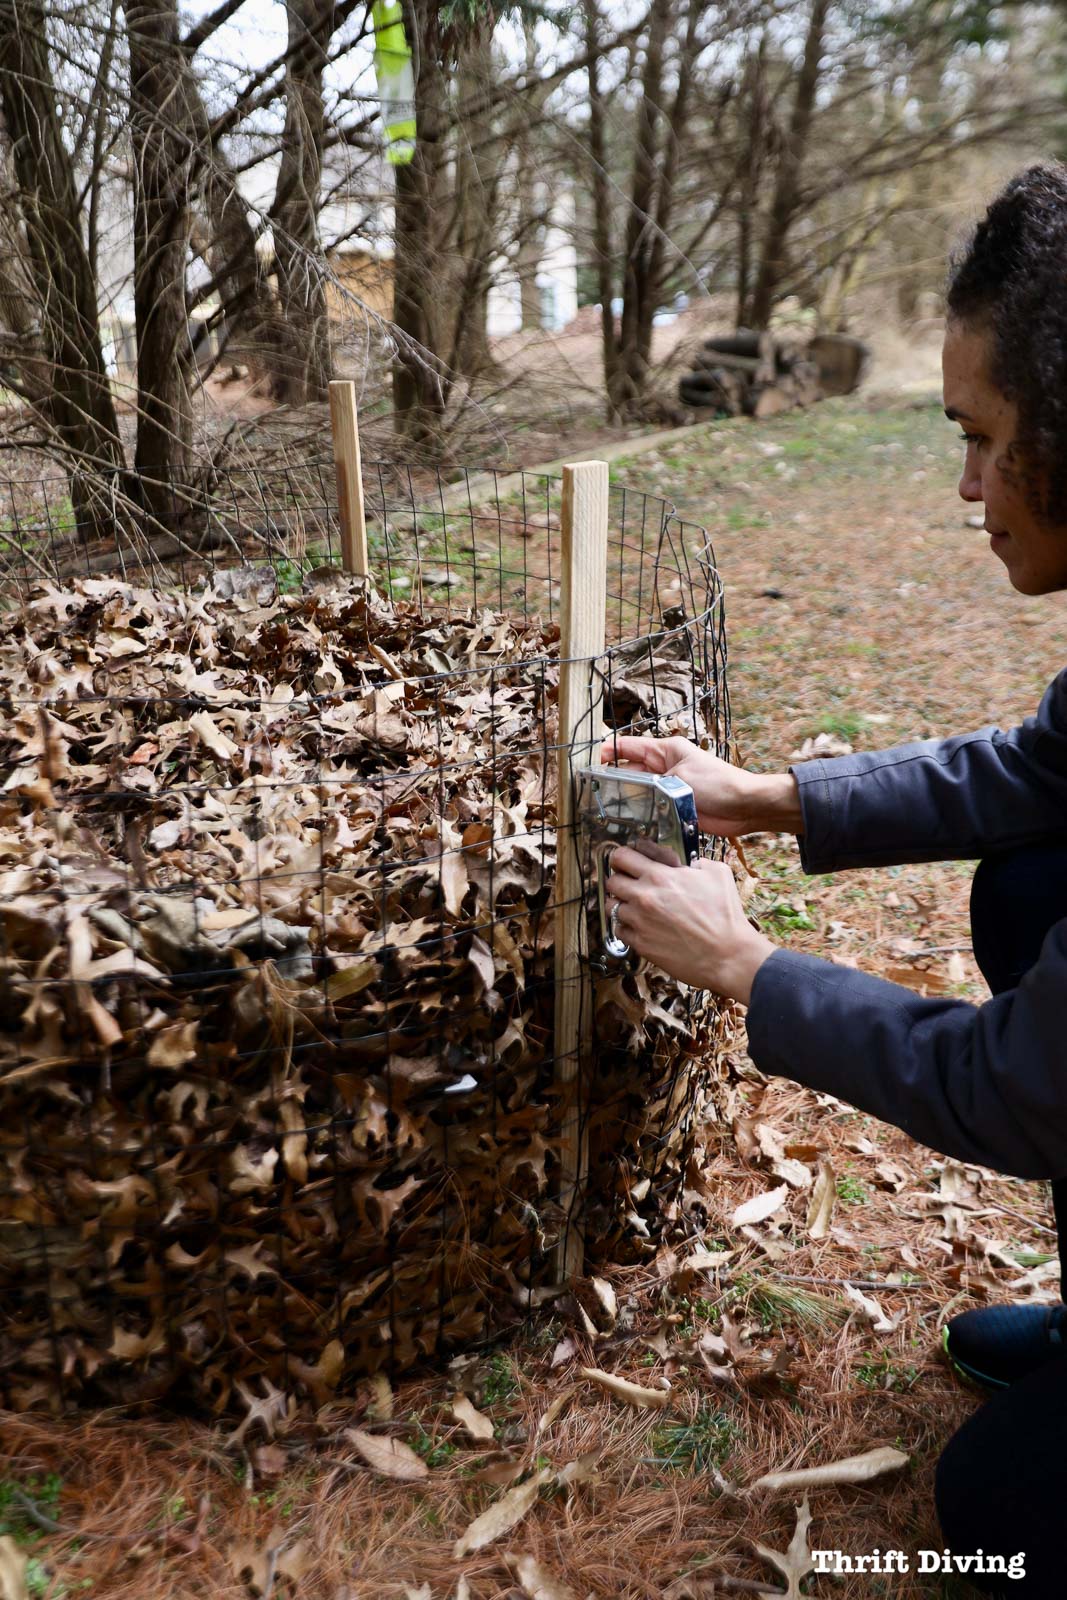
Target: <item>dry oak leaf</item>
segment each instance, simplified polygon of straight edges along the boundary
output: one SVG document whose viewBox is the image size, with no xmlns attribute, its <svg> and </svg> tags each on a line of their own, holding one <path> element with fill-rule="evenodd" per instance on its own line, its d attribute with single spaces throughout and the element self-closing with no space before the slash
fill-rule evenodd
<svg viewBox="0 0 1067 1600">
<path fill-rule="evenodd" d="M 528 1600 L 579 1600 L 576 1591 L 551 1576 L 536 1559 L 529 1555 L 517 1556 L 509 1553 L 504 1558 Z"/>
<path fill-rule="evenodd" d="M 898 1470 L 909 1463 L 909 1455 L 892 1447 L 879 1447 L 869 1451 L 818 1467 L 766 1474 L 752 1485 L 751 1489 L 768 1489 L 772 1490 L 817 1487 L 825 1485 L 866 1482 L 885 1473 Z"/>
<path fill-rule="evenodd" d="M 831 1163 L 825 1157 L 820 1159 L 817 1175 L 810 1199 L 806 1219 L 806 1226 L 809 1237 L 820 1240 L 828 1235 L 836 1197 L 836 1180 Z"/>
<path fill-rule="evenodd" d="M 572 1384 L 564 1388 L 550 1404 L 538 1421 L 535 1432 L 535 1437 L 539 1437 L 558 1417 L 564 1408 L 577 1392 L 578 1386 Z"/>
<path fill-rule="evenodd" d="M 207 711 L 195 713 L 189 720 L 189 728 L 196 733 L 201 742 L 219 760 L 230 761 L 239 753 L 239 747 L 230 740 L 217 725 Z"/>
<path fill-rule="evenodd" d="M 903 1317 L 903 1311 L 899 1311 L 892 1316 L 888 1316 L 878 1302 L 872 1298 L 863 1294 L 859 1289 L 846 1282 L 843 1286 L 846 1296 L 870 1323 L 874 1332 L 894 1332 Z"/>
<path fill-rule="evenodd" d="M 374 1435 L 359 1429 L 345 1429 L 345 1435 L 350 1441 L 363 1461 L 374 1471 L 384 1476 L 404 1481 L 417 1481 L 428 1477 L 429 1470 L 425 1462 L 405 1443 L 398 1439 Z"/>
<path fill-rule="evenodd" d="M 739 1227 L 748 1224 L 754 1224 L 765 1220 L 780 1210 L 785 1203 L 789 1192 L 788 1184 L 784 1183 L 775 1189 L 756 1195 L 736 1208 L 730 1218 L 730 1226 Z"/>
<path fill-rule="evenodd" d="M 755 1541 L 752 1546 L 762 1559 L 780 1572 L 787 1582 L 784 1600 L 803 1600 L 800 1585 L 805 1577 L 814 1569 L 814 1562 L 808 1546 L 808 1534 L 812 1520 L 807 1496 L 801 1505 L 795 1507 L 797 1519 L 795 1530 L 787 1551 L 781 1554 Z M 762 1591 L 765 1600 L 768 1595 L 781 1594 L 781 1591 Z"/>
<path fill-rule="evenodd" d="M 522 1521 L 537 1501 L 541 1488 L 554 1477 L 553 1469 L 545 1467 L 538 1470 L 532 1477 L 510 1489 L 474 1520 L 454 1545 L 454 1559 L 459 1559 L 476 1552 L 508 1533 Z"/>
<path fill-rule="evenodd" d="M 229 1566 L 237 1580 L 245 1582 L 253 1594 L 267 1600 L 277 1600 L 276 1579 L 287 1578 L 297 1593 L 310 1563 L 310 1551 L 306 1540 L 300 1540 L 287 1549 L 283 1548 L 287 1533 L 285 1529 L 275 1527 L 260 1548 L 253 1541 L 245 1541 L 232 1547 L 227 1557 Z"/>
<path fill-rule="evenodd" d="M 579 1370 L 582 1376 L 597 1384 L 614 1397 L 638 1408 L 652 1409 L 665 1407 L 670 1399 L 667 1390 L 645 1388 L 602 1370 L 583 1367 Z"/>
<path fill-rule="evenodd" d="M 5 1535 L 0 1538 L 0 1600 L 28 1600 L 29 1594 L 26 1576 L 28 1560 L 11 1536 Z"/>
<path fill-rule="evenodd" d="M 461 1424 L 474 1440 L 492 1440 L 495 1436 L 494 1426 L 489 1418 L 477 1410 L 466 1395 L 462 1395 L 452 1403 L 452 1412 L 457 1422 Z"/>
<path fill-rule="evenodd" d="M 366 1415 L 369 1420 L 380 1422 L 392 1421 L 394 1410 L 394 1397 L 392 1387 L 386 1374 L 381 1371 L 372 1375 L 367 1381 L 371 1396 Z"/>
</svg>

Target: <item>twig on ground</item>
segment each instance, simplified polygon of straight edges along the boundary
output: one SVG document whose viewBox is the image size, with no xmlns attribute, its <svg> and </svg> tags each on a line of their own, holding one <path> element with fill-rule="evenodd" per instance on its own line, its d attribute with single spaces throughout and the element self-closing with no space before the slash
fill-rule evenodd
<svg viewBox="0 0 1067 1600">
<path fill-rule="evenodd" d="M 44 1532 L 51 1534 L 57 1534 L 65 1531 L 60 1523 L 43 1511 L 34 1500 L 17 1487 L 12 1487 L 10 1493 L 11 1500 L 25 1516 Z"/>
</svg>

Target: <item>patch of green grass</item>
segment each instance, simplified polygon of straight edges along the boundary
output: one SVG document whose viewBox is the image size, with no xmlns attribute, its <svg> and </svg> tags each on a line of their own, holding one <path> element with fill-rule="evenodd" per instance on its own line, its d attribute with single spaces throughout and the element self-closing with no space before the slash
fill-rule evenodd
<svg viewBox="0 0 1067 1600">
<path fill-rule="evenodd" d="M 726 527 L 732 531 L 738 531 L 752 527 L 762 527 L 765 523 L 766 519 L 763 514 L 749 507 L 743 506 L 734 506 L 729 509 L 726 516 Z"/>
<path fill-rule="evenodd" d="M 498 1351 L 489 1360 L 482 1386 L 482 1402 L 485 1407 L 492 1407 L 510 1402 L 519 1391 L 519 1383 L 511 1359 L 503 1352 Z"/>
<path fill-rule="evenodd" d="M 865 727 L 865 719 L 862 714 L 839 712 L 828 712 L 820 716 L 814 725 L 815 733 L 824 733 L 853 743 Z"/>
<path fill-rule="evenodd" d="M 43 1477 L 29 1477 L 22 1481 L 12 1478 L 0 1480 L 0 1535 L 7 1535 L 22 1545 L 34 1543 L 40 1538 L 43 1531 L 26 1509 L 26 1502 L 30 1502 L 47 1518 L 58 1521 L 58 1503 L 62 1488 L 62 1480 L 57 1474 L 49 1474 Z"/>
<path fill-rule="evenodd" d="M 856 1367 L 856 1375 L 860 1383 L 869 1388 L 900 1392 L 910 1389 L 919 1379 L 918 1369 L 913 1365 L 904 1367 L 896 1365 L 887 1353 L 864 1352 L 864 1360 Z"/>
<path fill-rule="evenodd" d="M 411 1447 L 426 1463 L 430 1469 L 440 1468 L 448 1464 L 457 1453 L 457 1446 L 447 1441 L 438 1442 L 425 1428 L 415 1413 L 409 1413 L 409 1421 L 414 1424 L 415 1431 L 411 1441 Z"/>
<path fill-rule="evenodd" d="M 711 1465 L 722 1467 L 742 1432 L 736 1420 L 723 1410 L 704 1403 L 691 1422 L 677 1420 L 657 1426 L 650 1436 L 651 1455 L 648 1462 L 668 1471 L 694 1473 L 707 1470 Z"/>
<path fill-rule="evenodd" d="M 816 927 L 810 916 L 787 903 L 781 902 L 760 913 L 760 923 L 768 924 L 781 934 L 787 934 L 798 931 L 809 931 Z"/>
<path fill-rule="evenodd" d="M 863 1183 L 851 1173 L 845 1173 L 838 1177 L 836 1185 L 836 1192 L 839 1199 L 845 1204 L 868 1204 L 870 1199 L 869 1192 Z"/>
</svg>

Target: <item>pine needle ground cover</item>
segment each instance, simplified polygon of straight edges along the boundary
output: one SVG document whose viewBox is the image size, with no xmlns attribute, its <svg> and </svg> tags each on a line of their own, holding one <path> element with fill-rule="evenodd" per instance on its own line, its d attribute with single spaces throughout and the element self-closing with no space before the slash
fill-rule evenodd
<svg viewBox="0 0 1067 1600">
<path fill-rule="evenodd" d="M 736 1051 L 689 1176 L 709 1209 L 701 1237 L 609 1274 L 617 1302 L 614 1321 L 593 1289 L 584 1307 L 557 1301 L 498 1350 L 436 1377 L 328 1402 L 312 1424 L 273 1439 L 260 1423 L 231 1449 L 229 1433 L 178 1419 L 5 1417 L 2 1525 L 30 1566 L 34 1594 L 95 1592 L 122 1600 L 171 1600 L 204 1592 L 232 1600 L 265 1593 L 311 1600 L 519 1600 L 530 1593 L 621 1600 L 785 1590 L 788 1579 L 754 1547 L 788 1553 L 805 1491 L 810 1499 L 809 1549 L 941 1548 L 932 1506 L 933 1463 L 949 1435 L 980 1401 L 948 1374 L 936 1351 L 942 1318 L 977 1304 L 1056 1292 L 1049 1198 L 1041 1186 L 947 1163 L 898 1132 L 781 1080 L 764 1084 Z M 653 478 L 714 531 L 730 620 L 732 709 L 742 756 L 771 771 L 819 734 L 866 747 L 1022 718 L 1067 655 L 1067 626 L 1061 601 L 1028 602 L 1013 594 L 955 493 L 960 447 L 940 411 L 831 402 L 805 417 L 695 431 L 619 474 Z M 775 937 L 945 992 L 982 997 L 967 941 L 968 865 L 947 863 L 811 880 L 800 873 L 793 841 L 767 836 L 746 845 L 755 909 Z M 964 1599 L 966 1588 L 914 1575 L 806 1576 L 796 1587 L 812 1597 Z M 909 1464 L 867 1483 L 752 1489 L 773 1470 L 822 1466 L 875 1449 L 901 1450 Z M 478 1517 L 548 1468 L 520 1520 L 485 1547 L 457 1560 L 454 1547 Z M 375 1472 L 348 1435 L 353 1431 L 397 1439 L 428 1469 L 407 1482 Z M 581 1370 L 617 1375 L 667 1404 L 630 1405 Z M 492 1440 L 472 1433 L 455 1409 L 463 1397 L 491 1424 Z M 770 1207 L 758 1222 L 737 1213 L 751 1202 Z"/>
</svg>

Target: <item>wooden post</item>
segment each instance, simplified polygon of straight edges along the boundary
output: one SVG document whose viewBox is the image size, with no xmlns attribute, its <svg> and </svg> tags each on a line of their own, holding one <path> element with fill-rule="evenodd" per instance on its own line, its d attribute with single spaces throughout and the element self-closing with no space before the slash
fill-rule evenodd
<svg viewBox="0 0 1067 1600">
<path fill-rule="evenodd" d="M 579 1101 L 579 1069 L 591 1037 L 591 998 L 581 992 L 587 977 L 583 963 L 588 943 L 580 858 L 573 813 L 573 770 L 599 762 L 599 748 L 603 737 L 602 692 L 590 666 L 605 648 L 609 468 L 602 460 L 564 466 L 562 486 L 558 802 L 555 944 L 555 1077 L 565 1096 L 561 1159 L 561 1194 L 568 1221 L 555 1258 L 558 1281 L 566 1281 L 582 1273 L 585 1243 L 580 1224 L 587 1164 L 583 1109 Z"/>
<path fill-rule="evenodd" d="M 337 379 L 329 384 L 330 411 L 337 483 L 342 562 L 345 571 L 366 577 L 370 574 L 364 506 L 355 383 Z"/>
</svg>

